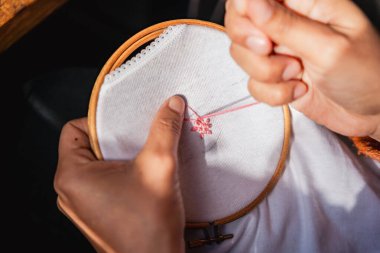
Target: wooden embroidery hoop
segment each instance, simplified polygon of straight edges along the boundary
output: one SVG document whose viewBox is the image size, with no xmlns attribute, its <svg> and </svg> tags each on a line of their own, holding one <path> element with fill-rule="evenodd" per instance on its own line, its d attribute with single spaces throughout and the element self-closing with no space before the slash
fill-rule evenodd
<svg viewBox="0 0 380 253">
<path fill-rule="evenodd" d="M 98 141 L 96 127 L 96 109 L 100 90 L 106 75 L 124 63 L 127 58 L 136 50 L 145 44 L 155 39 L 170 26 L 183 24 L 204 26 L 225 32 L 225 28 L 223 26 L 213 23 L 205 21 L 189 19 L 180 19 L 160 23 L 147 28 L 136 34 L 119 47 L 106 63 L 98 76 L 93 89 L 92 92 L 89 105 L 88 118 L 90 141 L 93 150 L 98 159 L 102 160 L 103 158 Z M 286 104 L 284 107 L 283 105 L 284 123 L 284 137 L 281 154 L 275 170 L 270 180 L 260 194 L 248 205 L 242 209 L 226 217 L 214 221 L 186 222 L 186 228 L 195 229 L 213 227 L 229 223 L 243 216 L 255 208 L 273 189 L 283 172 L 285 163 L 289 152 L 289 148 L 291 132 L 291 120 L 289 108 Z"/>
</svg>

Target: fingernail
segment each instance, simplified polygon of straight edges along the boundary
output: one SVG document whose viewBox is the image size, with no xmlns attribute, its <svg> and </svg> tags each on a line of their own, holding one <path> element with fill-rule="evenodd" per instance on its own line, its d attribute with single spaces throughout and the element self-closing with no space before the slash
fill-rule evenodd
<svg viewBox="0 0 380 253">
<path fill-rule="evenodd" d="M 180 114 L 183 114 L 185 109 L 185 101 L 179 96 L 175 96 L 171 97 L 168 104 L 169 108 L 176 112 Z"/>
<path fill-rule="evenodd" d="M 294 89 L 293 94 L 293 99 L 297 99 L 306 93 L 307 90 L 306 85 L 302 84 L 297 85 Z"/>
<path fill-rule="evenodd" d="M 237 12 L 242 15 L 245 14 L 246 10 L 246 0 L 233 0 L 233 4 Z"/>
<path fill-rule="evenodd" d="M 247 47 L 255 53 L 262 55 L 264 55 L 268 54 L 268 41 L 264 38 L 256 36 L 250 36 L 246 39 L 246 43 Z"/>
<path fill-rule="evenodd" d="M 251 18 L 252 18 L 257 25 L 261 25 L 266 23 L 271 17 L 273 14 L 273 8 L 271 0 L 256 0 L 254 1 L 250 1 L 249 10 Z"/>
<path fill-rule="evenodd" d="M 282 76 L 283 80 L 286 81 L 290 80 L 294 78 L 300 73 L 301 69 L 300 64 L 297 62 L 294 61 L 290 63 L 285 69 Z"/>
</svg>

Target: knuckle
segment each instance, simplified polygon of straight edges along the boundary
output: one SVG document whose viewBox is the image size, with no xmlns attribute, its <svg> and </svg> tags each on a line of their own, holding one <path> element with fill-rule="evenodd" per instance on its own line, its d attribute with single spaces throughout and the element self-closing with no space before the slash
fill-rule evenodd
<svg viewBox="0 0 380 253">
<path fill-rule="evenodd" d="M 79 128 L 76 126 L 76 122 L 77 124 L 78 120 L 71 120 L 64 124 L 63 128 L 62 126 L 61 135 L 60 135 L 62 139 L 63 135 L 65 137 L 70 136 L 73 132 L 73 130 Z"/>
<path fill-rule="evenodd" d="M 274 89 L 273 90 L 270 95 L 270 98 L 267 103 L 272 106 L 277 106 L 282 105 L 287 103 L 289 99 L 289 96 L 285 89 Z"/>
<path fill-rule="evenodd" d="M 232 20 L 233 22 L 233 17 L 231 13 L 227 11 L 226 11 L 224 20 L 224 24 L 227 32 L 230 36 L 230 32 L 233 27 L 231 24 Z"/>
<path fill-rule="evenodd" d="M 247 72 L 251 69 L 247 69 L 247 62 L 251 62 L 252 64 L 252 59 L 251 59 L 245 54 L 244 53 L 244 49 L 239 45 L 235 43 L 233 43 L 230 47 L 230 54 L 234 61 Z"/>
<path fill-rule="evenodd" d="M 249 34 L 246 27 L 248 26 L 247 21 L 242 20 L 242 19 L 235 16 L 226 14 L 225 19 L 225 21 L 226 31 L 231 40 L 236 43 L 243 45 L 245 44 L 245 40 L 246 38 Z"/>
<path fill-rule="evenodd" d="M 171 169 L 176 167 L 176 162 L 173 156 L 167 154 L 163 155 L 162 154 L 158 156 L 158 161 L 161 166 L 165 168 Z"/>
<path fill-rule="evenodd" d="M 67 193 L 71 191 L 71 189 L 70 191 L 71 185 L 70 180 L 67 180 L 67 178 L 60 176 L 56 176 L 54 182 L 54 188 L 57 194 L 60 195 L 67 195 Z"/>
<path fill-rule="evenodd" d="M 70 122 L 66 122 L 62 128 L 61 132 L 61 136 L 66 135 L 68 131 L 72 128 L 72 121 L 68 121 Z"/>
<path fill-rule="evenodd" d="M 231 5 L 231 1 L 233 0 L 226 0 L 225 5 L 225 9 L 227 13 L 230 11 L 232 3 Z"/>
<path fill-rule="evenodd" d="M 343 36 L 339 36 L 335 38 L 334 42 L 333 47 L 335 47 L 337 52 L 338 52 L 338 56 L 344 55 L 347 51 L 349 51 L 351 44 L 350 40 L 347 37 Z"/>
<path fill-rule="evenodd" d="M 255 80 L 251 78 L 249 81 L 248 86 L 249 93 L 258 101 L 262 102 L 266 102 L 262 100 L 262 93 L 261 93 L 259 88 L 258 90 L 258 85 L 256 84 L 256 80 Z"/>
<path fill-rule="evenodd" d="M 278 79 L 277 68 L 274 66 L 266 65 L 262 65 L 259 75 L 260 81 L 269 83 L 273 82 L 278 81 L 279 77 Z"/>
<path fill-rule="evenodd" d="M 68 196 L 72 196 L 77 191 L 79 182 L 78 181 L 75 177 L 66 172 L 64 173 L 60 172 L 62 173 L 57 173 L 54 179 L 54 188 L 56 192 L 58 195 L 67 197 Z"/>
<path fill-rule="evenodd" d="M 236 53 L 237 48 L 235 44 L 233 43 L 232 43 L 229 49 L 231 57 L 232 56 L 236 61 L 237 51 Z"/>
<path fill-rule="evenodd" d="M 62 190 L 64 186 L 64 181 L 61 176 L 56 175 L 54 179 L 54 189 L 57 194 L 60 194 L 58 193 L 62 192 Z"/>
<path fill-rule="evenodd" d="M 290 101 L 289 100 L 289 95 L 286 90 L 276 87 L 270 88 L 272 87 L 267 87 L 268 84 L 259 83 L 255 83 L 255 81 L 254 80 L 250 80 L 248 88 L 251 95 L 257 100 L 272 106 L 277 106 L 285 104 Z"/>
<path fill-rule="evenodd" d="M 350 49 L 351 45 L 351 43 L 348 38 L 347 38 L 343 36 L 338 36 L 333 39 L 330 39 L 328 45 L 329 45 L 326 49 L 322 62 L 323 66 L 325 66 L 327 70 L 329 70 L 333 68 L 337 65 Z"/>
<path fill-rule="evenodd" d="M 158 121 L 158 128 L 164 131 L 169 131 L 177 135 L 179 135 L 181 131 L 182 125 L 182 123 L 175 119 L 171 118 L 163 118 Z"/>
<path fill-rule="evenodd" d="M 239 27 L 235 24 L 234 23 L 231 17 L 226 16 L 226 22 L 225 20 L 227 31 L 227 33 L 231 40 L 235 42 L 240 41 L 241 41 L 241 36 L 237 29 L 235 28 Z"/>
<path fill-rule="evenodd" d="M 148 155 L 149 159 L 151 162 L 151 164 L 154 164 L 159 167 L 164 169 L 171 170 L 175 168 L 176 166 L 176 159 L 170 154 L 158 151 L 154 152 L 152 152 Z"/>
<path fill-rule="evenodd" d="M 230 13 L 228 8 L 227 6 L 228 0 L 226 3 L 226 10 L 224 18 L 224 24 L 226 28 L 227 32 L 228 33 L 229 33 L 230 25 L 231 17 L 231 13 Z"/>
<path fill-rule="evenodd" d="M 279 7 L 274 13 L 274 14 L 269 21 L 271 25 L 275 26 L 276 30 L 276 33 L 281 36 L 288 34 L 293 24 L 296 22 L 297 16 L 292 13 L 292 12 L 287 10 L 284 8 L 279 9 Z"/>
</svg>

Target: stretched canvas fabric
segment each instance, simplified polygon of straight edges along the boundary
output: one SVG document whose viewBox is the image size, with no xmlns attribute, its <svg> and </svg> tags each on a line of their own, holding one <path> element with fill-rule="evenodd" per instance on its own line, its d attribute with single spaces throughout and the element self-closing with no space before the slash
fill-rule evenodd
<svg viewBox="0 0 380 253">
<path fill-rule="evenodd" d="M 189 106 L 184 124 L 179 150 L 179 174 L 187 221 L 213 221 L 239 211 L 257 197 L 271 178 L 279 160 L 284 138 L 284 115 L 281 107 L 272 107 L 262 104 L 254 105 L 235 111 L 227 111 L 255 102 L 246 89 L 248 77 L 234 62 L 229 53 L 230 41 L 224 33 L 210 28 L 193 25 L 177 25 L 169 28 L 155 41 L 134 58 L 107 76 L 100 91 L 96 116 L 96 127 L 100 149 L 106 160 L 124 160 L 133 158 L 144 144 L 154 115 L 164 100 L 173 95 L 179 94 L 185 97 Z M 234 233 L 234 238 L 217 245 L 189 250 L 195 252 L 380 252 L 380 167 L 378 163 L 358 157 L 332 133 L 309 120 L 301 114 L 292 110 L 293 133 L 290 152 L 283 176 L 271 194 L 253 211 L 236 221 L 224 226 L 223 233 Z M 221 112 L 227 112 L 210 118 L 210 122 L 202 122 L 210 129 L 203 131 L 195 130 L 197 114 L 201 116 Z M 203 238 L 201 231 L 189 231 L 186 237 L 196 239 Z"/>
</svg>

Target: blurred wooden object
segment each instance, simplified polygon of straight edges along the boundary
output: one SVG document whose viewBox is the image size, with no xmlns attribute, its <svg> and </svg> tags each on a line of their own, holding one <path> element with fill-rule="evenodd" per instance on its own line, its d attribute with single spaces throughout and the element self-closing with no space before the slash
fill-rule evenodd
<svg viewBox="0 0 380 253">
<path fill-rule="evenodd" d="M 19 39 L 34 27 L 48 16 L 55 10 L 68 0 L 0 0 L 0 53 L 4 52 L 8 48 Z"/>
</svg>

